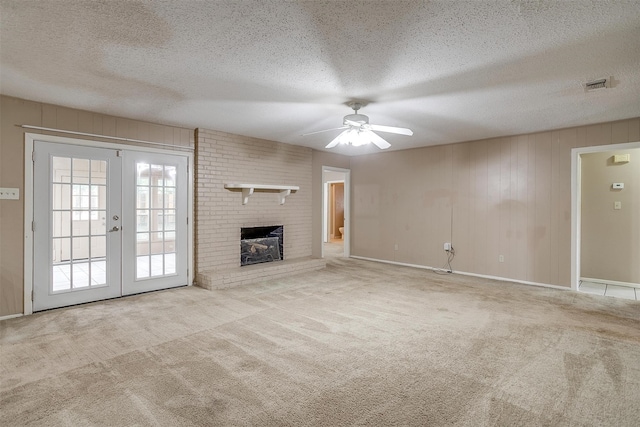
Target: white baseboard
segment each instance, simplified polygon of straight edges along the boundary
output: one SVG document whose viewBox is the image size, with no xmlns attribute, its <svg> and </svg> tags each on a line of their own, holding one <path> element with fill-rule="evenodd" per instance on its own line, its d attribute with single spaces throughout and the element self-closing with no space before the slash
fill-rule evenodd
<svg viewBox="0 0 640 427">
<path fill-rule="evenodd" d="M 625 282 L 609 280 L 602 279 L 590 278 L 583 277 L 579 279 L 582 281 L 598 283 L 610 285 L 614 285 L 628 287 L 640 288 L 640 284 L 638 283 Z"/>
<path fill-rule="evenodd" d="M 3 316 L 0 316 L 0 321 L 14 318 L 21 317 L 24 315 L 21 313 L 16 314 Z"/>
<path fill-rule="evenodd" d="M 458 271 L 453 270 L 451 274 L 458 274 L 468 276 L 476 277 L 521 284 L 556 289 L 565 291 L 570 290 L 572 288 L 543 283 L 526 281 L 502 277 Z M 448 271 L 445 269 L 432 267 L 428 266 L 398 262 L 365 257 L 351 255 L 352 258 L 375 262 L 384 263 L 415 268 L 424 269 L 435 271 L 435 270 L 442 271 Z"/>
</svg>

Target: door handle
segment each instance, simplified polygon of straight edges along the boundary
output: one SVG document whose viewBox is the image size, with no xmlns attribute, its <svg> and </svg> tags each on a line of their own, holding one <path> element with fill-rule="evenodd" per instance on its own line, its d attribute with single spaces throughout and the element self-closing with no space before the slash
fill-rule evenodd
<svg viewBox="0 0 640 427">
<path fill-rule="evenodd" d="M 111 232 L 115 232 L 120 230 L 121 229 L 117 226 L 115 226 L 110 230 L 108 231 Z"/>
</svg>

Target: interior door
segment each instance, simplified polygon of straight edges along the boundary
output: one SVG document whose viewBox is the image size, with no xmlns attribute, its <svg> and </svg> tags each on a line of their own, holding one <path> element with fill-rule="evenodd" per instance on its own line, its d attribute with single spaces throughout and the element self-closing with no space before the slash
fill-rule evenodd
<svg viewBox="0 0 640 427">
<path fill-rule="evenodd" d="M 123 154 L 124 166 L 123 210 L 124 214 L 123 231 L 124 246 L 123 269 L 123 295 L 188 285 L 188 181 L 187 158 L 183 156 L 159 153 L 141 152 L 127 152 Z"/>
<path fill-rule="evenodd" d="M 33 307 L 35 311 L 115 297 L 120 295 L 121 271 L 121 167 L 122 163 L 117 150 L 86 147 L 36 141 L 34 145 L 34 236 Z"/>
</svg>

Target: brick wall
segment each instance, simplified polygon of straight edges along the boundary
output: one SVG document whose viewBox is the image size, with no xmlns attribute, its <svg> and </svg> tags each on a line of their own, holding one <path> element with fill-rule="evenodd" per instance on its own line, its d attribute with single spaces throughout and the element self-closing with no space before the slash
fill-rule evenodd
<svg viewBox="0 0 640 427">
<path fill-rule="evenodd" d="M 293 272 L 304 271 L 306 264 L 300 260 L 312 256 L 312 150 L 308 148 L 203 129 L 196 129 L 195 208 L 195 247 L 196 281 L 198 285 L 208 288 L 219 288 L 244 283 L 253 278 L 282 276 Z M 256 265 L 251 268 L 240 267 L 240 227 L 264 226 L 284 224 L 284 264 L 274 263 Z M 283 205 L 279 204 L 278 193 L 256 192 L 250 196 L 247 205 L 242 205 L 242 193 L 225 189 L 224 183 L 295 185 L 301 188 L 287 197 Z M 309 260 L 309 268 L 321 268 L 325 264 Z"/>
</svg>

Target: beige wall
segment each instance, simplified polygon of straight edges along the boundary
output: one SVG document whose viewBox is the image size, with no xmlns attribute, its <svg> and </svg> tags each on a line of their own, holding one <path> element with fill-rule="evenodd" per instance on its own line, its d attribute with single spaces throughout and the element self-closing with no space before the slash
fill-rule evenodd
<svg viewBox="0 0 640 427">
<path fill-rule="evenodd" d="M 312 150 L 308 148 L 202 129 L 197 129 L 196 172 L 196 268 L 198 284 L 205 287 L 216 287 L 212 282 L 224 275 L 224 270 L 240 268 L 240 228 L 284 224 L 284 259 L 289 260 L 311 256 L 312 190 Z M 249 199 L 247 205 L 242 205 L 241 192 L 225 190 L 224 183 L 291 185 L 299 186 L 300 190 L 287 197 L 284 204 L 280 206 L 277 193 L 256 191 Z M 242 268 L 247 272 L 271 266 L 256 266 Z"/>
<path fill-rule="evenodd" d="M 571 148 L 638 141 L 640 137 L 640 118 L 616 122 L 517 136 L 355 157 L 351 159 L 352 181 L 352 255 L 440 268 L 447 261 L 442 243 L 451 241 L 456 252 L 453 270 L 560 286 L 570 286 L 571 208 Z M 501 254 L 505 262 L 498 262 Z"/>
<path fill-rule="evenodd" d="M 640 284 L 640 149 L 582 154 L 581 219 L 581 277 Z M 613 163 L 614 154 L 630 154 L 631 159 L 629 163 Z M 625 187 L 621 190 L 612 189 L 613 182 L 623 182 Z M 614 210 L 614 201 L 621 201 L 621 210 Z"/>
<path fill-rule="evenodd" d="M 312 222 L 312 238 L 313 244 L 312 253 L 314 257 L 322 257 L 323 235 L 322 237 L 323 225 L 322 197 L 323 195 L 323 174 L 322 167 L 325 166 L 346 169 L 350 169 L 350 157 L 342 155 L 314 150 L 313 155 L 312 177 L 313 185 Z"/>
<path fill-rule="evenodd" d="M 9 97 L 0 95 L 0 187 L 14 187 L 20 189 L 20 200 L 0 200 L 0 316 L 23 313 L 24 273 L 24 225 L 24 130 L 16 125 L 29 125 L 159 142 L 181 147 L 194 146 L 193 130 L 141 122 Z M 30 129 L 29 133 L 41 133 Z M 77 137 L 84 139 L 100 139 L 96 138 Z M 110 142 L 122 142 L 110 140 L 104 140 Z M 63 134 L 55 135 L 68 136 Z"/>
</svg>

